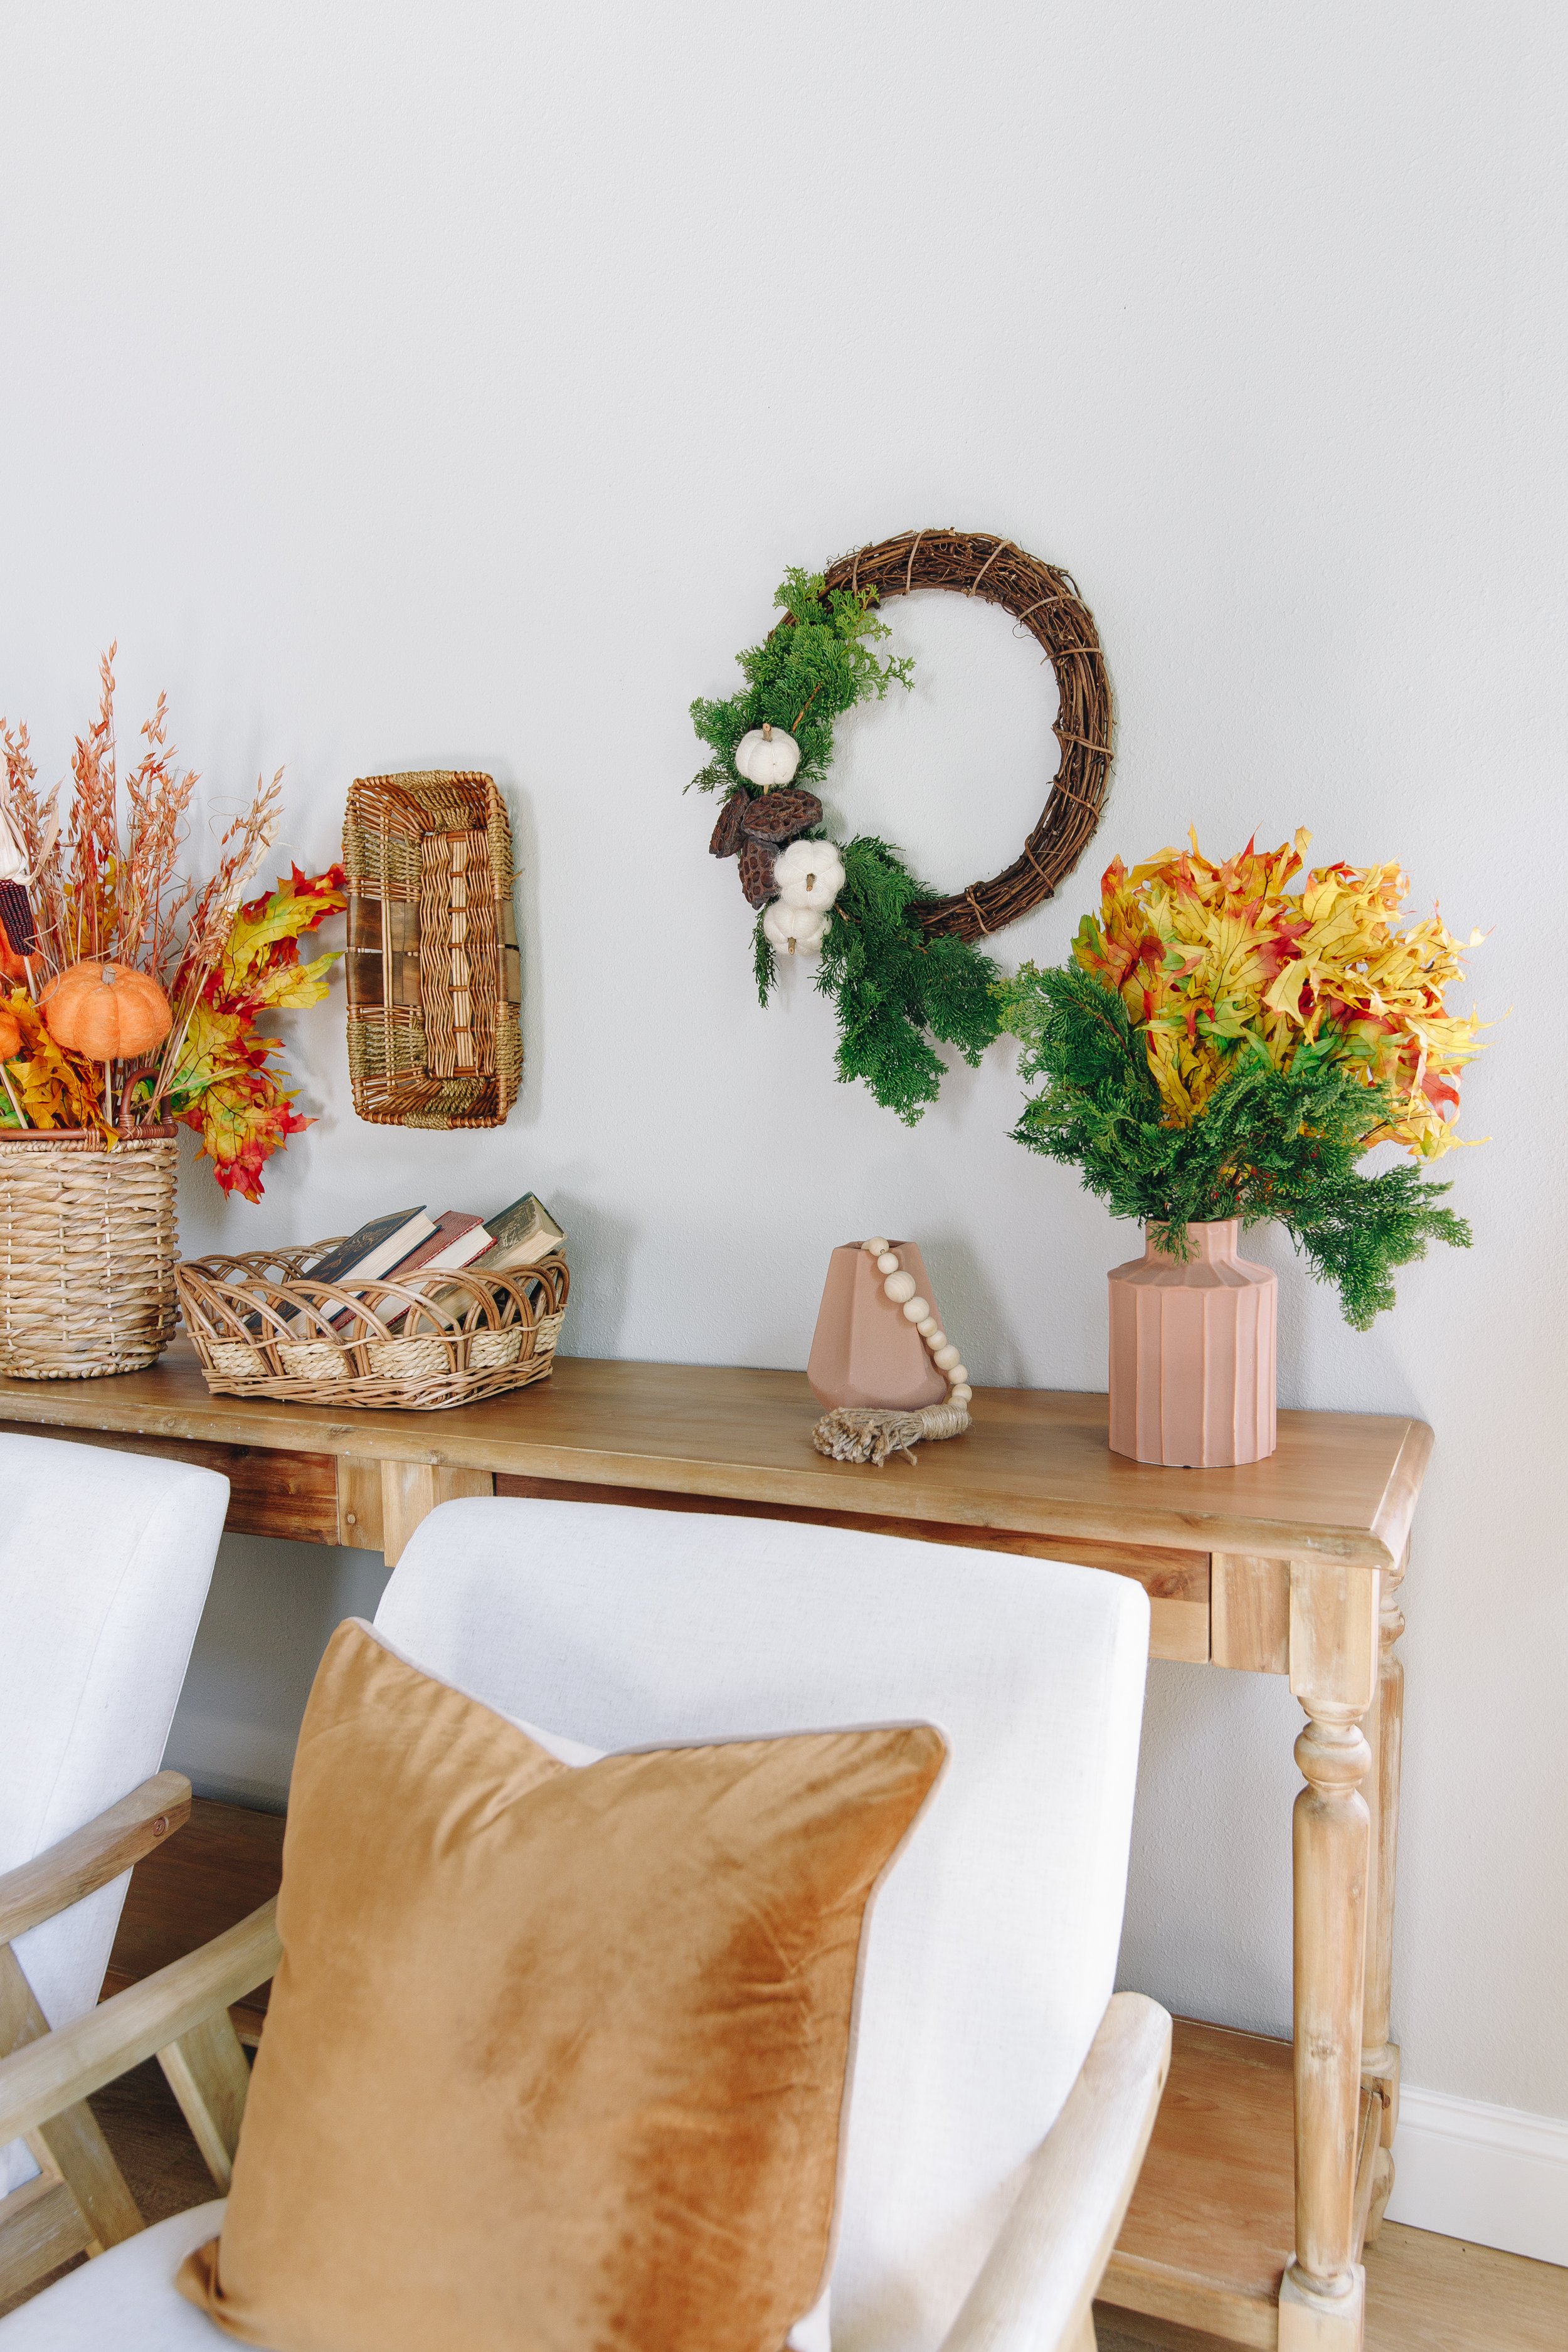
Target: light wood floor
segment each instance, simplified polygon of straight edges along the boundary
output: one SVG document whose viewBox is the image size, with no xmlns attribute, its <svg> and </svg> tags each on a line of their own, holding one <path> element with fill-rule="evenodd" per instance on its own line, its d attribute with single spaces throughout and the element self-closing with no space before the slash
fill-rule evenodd
<svg viewBox="0 0 1568 2352">
<path fill-rule="evenodd" d="M 1568 2271 L 1388 2223 L 1367 2256 L 1368 2309 L 1367 2352 L 1568 2352 Z M 151 2222 L 204 2201 L 216 2193 L 155 2062 L 152 2060 L 91 2101 L 143 2216 Z M 1100 2352 L 1226 2352 L 1217 2339 L 1100 2307 L 1096 2314 Z"/>
<path fill-rule="evenodd" d="M 1367 2352 L 1568 2352 L 1568 2270 L 1387 2222 L 1375 2244 L 1367 2249 Z M 1218 2338 L 1097 2305 L 1096 2319 L 1100 2352 L 1228 2352 Z"/>
</svg>

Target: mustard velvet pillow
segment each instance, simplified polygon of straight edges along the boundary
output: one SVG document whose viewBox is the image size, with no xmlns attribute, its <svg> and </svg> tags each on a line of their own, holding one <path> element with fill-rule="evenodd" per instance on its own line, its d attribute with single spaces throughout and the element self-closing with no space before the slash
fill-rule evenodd
<svg viewBox="0 0 1568 2352">
<path fill-rule="evenodd" d="M 254 2074 L 222 2235 L 187 2259 L 178 2284 L 230 2336 L 281 2352 L 774 2352 L 826 2284 L 858 1954 L 870 1895 L 938 1776 L 946 1748 L 931 1727 L 896 1727 L 611 1755 L 578 1769 L 557 1761 L 510 1720 L 405 1662 L 361 1622 L 336 1632 L 312 1686 L 293 1775 L 278 1921 L 284 1952 Z"/>
</svg>

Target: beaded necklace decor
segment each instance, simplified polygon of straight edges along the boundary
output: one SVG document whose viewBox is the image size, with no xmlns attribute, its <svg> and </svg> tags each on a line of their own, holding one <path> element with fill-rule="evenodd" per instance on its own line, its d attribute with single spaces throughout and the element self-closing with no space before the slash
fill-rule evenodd
<svg viewBox="0 0 1568 2352">
<path fill-rule="evenodd" d="M 861 1243 L 862 1249 L 874 1259 L 879 1272 L 884 1276 L 883 1292 L 900 1310 L 905 1319 L 914 1325 L 935 1365 L 949 1383 L 949 1404 L 967 1406 L 973 1394 L 957 1347 L 950 1341 L 934 1317 L 929 1301 L 917 1295 L 914 1276 L 901 1269 L 900 1259 L 883 1237 L 878 1237 Z"/>
<path fill-rule="evenodd" d="M 859 1244 L 883 1277 L 883 1292 L 918 1332 L 934 1365 L 949 1384 L 946 1402 L 910 1412 L 894 1408 L 838 1407 L 821 1417 L 814 1431 L 815 1450 L 834 1460 L 871 1463 L 881 1468 L 893 1453 L 904 1453 L 912 1460 L 916 1443 L 960 1436 L 970 1429 L 973 1390 L 957 1346 L 949 1339 L 926 1298 L 919 1295 L 914 1276 L 905 1270 L 885 1237 L 877 1236 Z"/>
</svg>

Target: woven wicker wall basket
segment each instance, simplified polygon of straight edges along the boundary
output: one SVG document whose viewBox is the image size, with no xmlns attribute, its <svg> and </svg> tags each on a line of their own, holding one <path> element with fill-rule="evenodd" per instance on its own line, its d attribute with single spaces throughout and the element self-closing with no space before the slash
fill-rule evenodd
<svg viewBox="0 0 1568 2352">
<path fill-rule="evenodd" d="M 173 1125 L 120 1139 L 110 1150 L 97 1132 L 60 1130 L 0 1139 L 0 1374 L 26 1379 L 83 1379 L 126 1372 L 149 1367 L 170 1343 L 175 1322 L 176 1181 L 178 1148 Z"/>
<path fill-rule="evenodd" d="M 348 798 L 343 841 L 349 905 L 347 974 L 349 1062 L 355 1109 L 367 1121 L 437 1129 L 492 1127 L 502 1123 L 516 1098 L 521 1073 L 520 962 L 512 903 L 513 869 L 510 831 L 504 801 L 489 775 L 466 772 L 422 772 L 355 780 Z"/>
<path fill-rule="evenodd" d="M 352 1289 L 311 1279 L 310 1266 L 338 1244 L 328 1239 L 300 1248 L 182 1261 L 174 1274 L 184 1320 L 212 1392 L 338 1406 L 437 1410 L 481 1400 L 549 1377 L 570 1286 L 566 1262 L 557 1253 L 512 1273 L 485 1276 L 478 1266 L 353 1285 Z"/>
</svg>

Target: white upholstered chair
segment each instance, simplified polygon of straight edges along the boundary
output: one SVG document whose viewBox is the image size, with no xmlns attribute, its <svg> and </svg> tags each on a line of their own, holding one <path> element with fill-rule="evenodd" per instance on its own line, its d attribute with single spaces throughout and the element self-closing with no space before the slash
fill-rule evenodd
<svg viewBox="0 0 1568 2352">
<path fill-rule="evenodd" d="M 211 1576 L 227 1502 L 228 1481 L 204 1469 L 54 1440 L 0 1435 L 0 2053 L 79 2017 L 96 2003 L 132 1864 L 189 1813 L 190 1789 L 182 1776 L 158 1770 Z M 8 2293 L 91 2243 L 108 2244 L 141 2229 L 140 2217 L 85 2105 L 47 2121 L 27 2141 L 0 2130 L 0 2290 Z"/>
<path fill-rule="evenodd" d="M 1093 2343 L 1090 2302 L 1134 2183 L 1168 2064 L 1169 2019 L 1152 2001 L 1113 1995 L 1148 1642 L 1148 1599 L 1131 1580 L 1081 1568 L 786 1523 L 537 1501 L 464 1501 L 436 1510 L 407 1545 L 375 1622 L 404 1654 L 506 1713 L 596 1750 L 921 1717 L 936 1721 L 951 1743 L 949 1769 L 875 1903 L 867 1949 L 830 2303 L 794 2340 L 856 2352 L 1078 2352 Z M 0 2065 L 0 2129 L 111 2077 L 216 2001 L 237 1999 L 277 1964 L 269 1915 L 264 1914 L 110 2003 L 85 2023 Z M 3 2352 L 216 2352 L 218 2334 L 172 2286 L 182 2256 L 218 2229 L 216 2202 L 159 2225 L 66 2278 L 0 2325 Z"/>
</svg>

